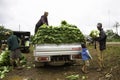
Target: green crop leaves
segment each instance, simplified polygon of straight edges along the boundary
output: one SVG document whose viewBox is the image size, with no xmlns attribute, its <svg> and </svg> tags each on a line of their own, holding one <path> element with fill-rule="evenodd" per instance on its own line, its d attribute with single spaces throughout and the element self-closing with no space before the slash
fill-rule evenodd
<svg viewBox="0 0 120 80">
<path fill-rule="evenodd" d="M 76 26 L 68 24 L 69 23 L 64 22 L 62 23 L 60 24 L 62 25 L 55 27 L 57 26 L 50 26 L 44 25 L 39 28 L 38 32 L 34 35 L 33 39 L 33 43 L 36 44 L 46 44 L 44 43 L 53 44 L 70 43 L 78 43 L 85 42 L 85 39 L 83 34 L 82 33 Z"/>
<path fill-rule="evenodd" d="M 97 30 L 92 30 L 90 33 L 90 37 L 94 38 L 92 39 L 99 37 L 99 31 Z"/>
</svg>

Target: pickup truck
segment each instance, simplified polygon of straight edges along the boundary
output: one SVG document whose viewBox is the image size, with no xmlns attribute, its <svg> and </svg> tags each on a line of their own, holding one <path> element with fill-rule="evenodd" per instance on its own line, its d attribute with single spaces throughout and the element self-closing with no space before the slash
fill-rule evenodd
<svg viewBox="0 0 120 80">
<path fill-rule="evenodd" d="M 35 45 L 34 54 L 35 59 L 35 63 L 36 67 L 40 67 L 46 65 L 44 64 L 55 65 L 64 65 L 66 63 L 73 64 L 76 60 L 81 59 L 80 53 L 82 49 L 81 46 L 81 44 L 59 44 L 61 45 L 53 44 L 42 44 L 38 45 Z"/>
</svg>

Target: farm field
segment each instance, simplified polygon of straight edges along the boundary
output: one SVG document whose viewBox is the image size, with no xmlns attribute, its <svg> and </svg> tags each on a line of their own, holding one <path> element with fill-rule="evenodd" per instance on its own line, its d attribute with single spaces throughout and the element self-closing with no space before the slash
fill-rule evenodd
<svg viewBox="0 0 120 80">
<path fill-rule="evenodd" d="M 96 71 L 97 67 L 98 67 L 96 53 L 97 55 L 97 50 L 94 49 L 94 46 L 88 46 L 89 49 L 92 56 L 93 56 L 93 60 L 91 60 L 91 64 L 89 68 L 89 71 L 91 71 L 87 74 L 85 74 L 81 72 L 82 62 L 81 60 L 78 60 L 75 65 L 67 66 L 69 65 L 59 66 L 46 66 L 42 68 L 35 68 L 34 66 L 34 62 L 33 51 L 29 52 L 31 53 L 25 54 L 24 54 L 27 59 L 27 62 L 26 67 L 25 67 L 21 70 L 12 70 L 8 73 L 7 73 L 6 77 L 1 80 L 119 80 L 120 68 L 120 44 L 107 44 L 107 49 L 105 55 L 105 68 L 102 72 L 98 72 Z M 67 79 L 68 76 L 71 76 L 72 75 L 73 77 L 76 76 L 79 78 L 77 79 L 73 79 L 71 78 Z"/>
</svg>

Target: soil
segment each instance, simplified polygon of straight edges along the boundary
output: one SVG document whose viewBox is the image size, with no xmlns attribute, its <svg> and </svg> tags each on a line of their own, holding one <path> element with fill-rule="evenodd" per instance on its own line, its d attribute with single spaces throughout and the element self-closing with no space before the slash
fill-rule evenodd
<svg viewBox="0 0 120 80">
<path fill-rule="evenodd" d="M 89 73 L 87 74 L 82 73 L 81 69 L 83 62 L 82 64 L 82 60 L 78 60 L 75 65 L 70 65 L 56 66 L 52 66 L 48 65 L 44 67 L 40 68 L 36 68 L 34 67 L 34 63 L 33 63 L 34 61 L 33 52 L 32 52 L 25 54 L 24 54 L 28 61 L 27 66 L 20 70 L 13 69 L 15 70 L 10 71 L 7 75 L 3 80 L 70 80 L 65 78 L 68 76 L 73 75 L 79 75 L 79 79 L 75 79 L 78 80 L 119 80 L 120 68 L 120 55 L 119 53 L 120 45 L 116 45 L 110 44 L 112 45 L 108 45 L 108 46 L 105 57 L 105 63 L 106 65 L 103 71 L 99 72 L 96 71 L 97 67 L 98 67 L 96 55 L 96 50 L 93 49 L 93 47 L 89 47 L 89 49 L 93 57 L 93 60 L 89 61 L 91 62 L 91 64 L 89 68 Z M 85 79 L 83 77 L 84 75 Z"/>
</svg>

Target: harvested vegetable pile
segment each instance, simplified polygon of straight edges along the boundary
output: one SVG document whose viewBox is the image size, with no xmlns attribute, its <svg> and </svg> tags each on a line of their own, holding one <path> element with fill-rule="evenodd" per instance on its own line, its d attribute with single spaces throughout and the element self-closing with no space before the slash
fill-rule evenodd
<svg viewBox="0 0 120 80">
<path fill-rule="evenodd" d="M 2 51 L 2 53 L 0 55 L 0 66 L 6 66 L 10 65 L 10 58 L 9 57 L 10 51 L 5 50 L 7 51 Z"/>
<path fill-rule="evenodd" d="M 97 30 L 92 30 L 90 33 L 90 37 L 94 38 L 92 39 L 99 37 L 99 31 Z"/>
<path fill-rule="evenodd" d="M 7 51 L 2 51 L 2 53 L 0 55 L 0 79 L 4 78 L 7 72 L 9 72 L 9 70 L 10 66 L 9 68 L 10 62 L 10 58 L 9 57 L 10 51 L 6 50 Z"/>
<path fill-rule="evenodd" d="M 5 50 L 4 52 L 3 50 L 1 54 L 0 52 L 0 79 L 2 79 L 7 75 L 5 74 L 9 72 L 11 67 L 10 66 L 10 56 L 9 58 L 10 51 L 9 50 Z M 20 61 L 21 65 L 25 65 L 26 63 L 26 59 L 22 54 Z"/>
<path fill-rule="evenodd" d="M 64 21 L 62 21 L 60 26 L 54 27 L 56 26 L 50 26 L 44 25 L 39 28 L 38 32 L 34 35 L 33 39 L 33 43 L 36 44 L 42 44 L 46 43 L 50 44 L 55 43 L 53 44 L 68 43 L 78 43 L 85 42 L 85 39 L 83 34 L 82 33 L 76 26 L 68 24 Z"/>
</svg>

